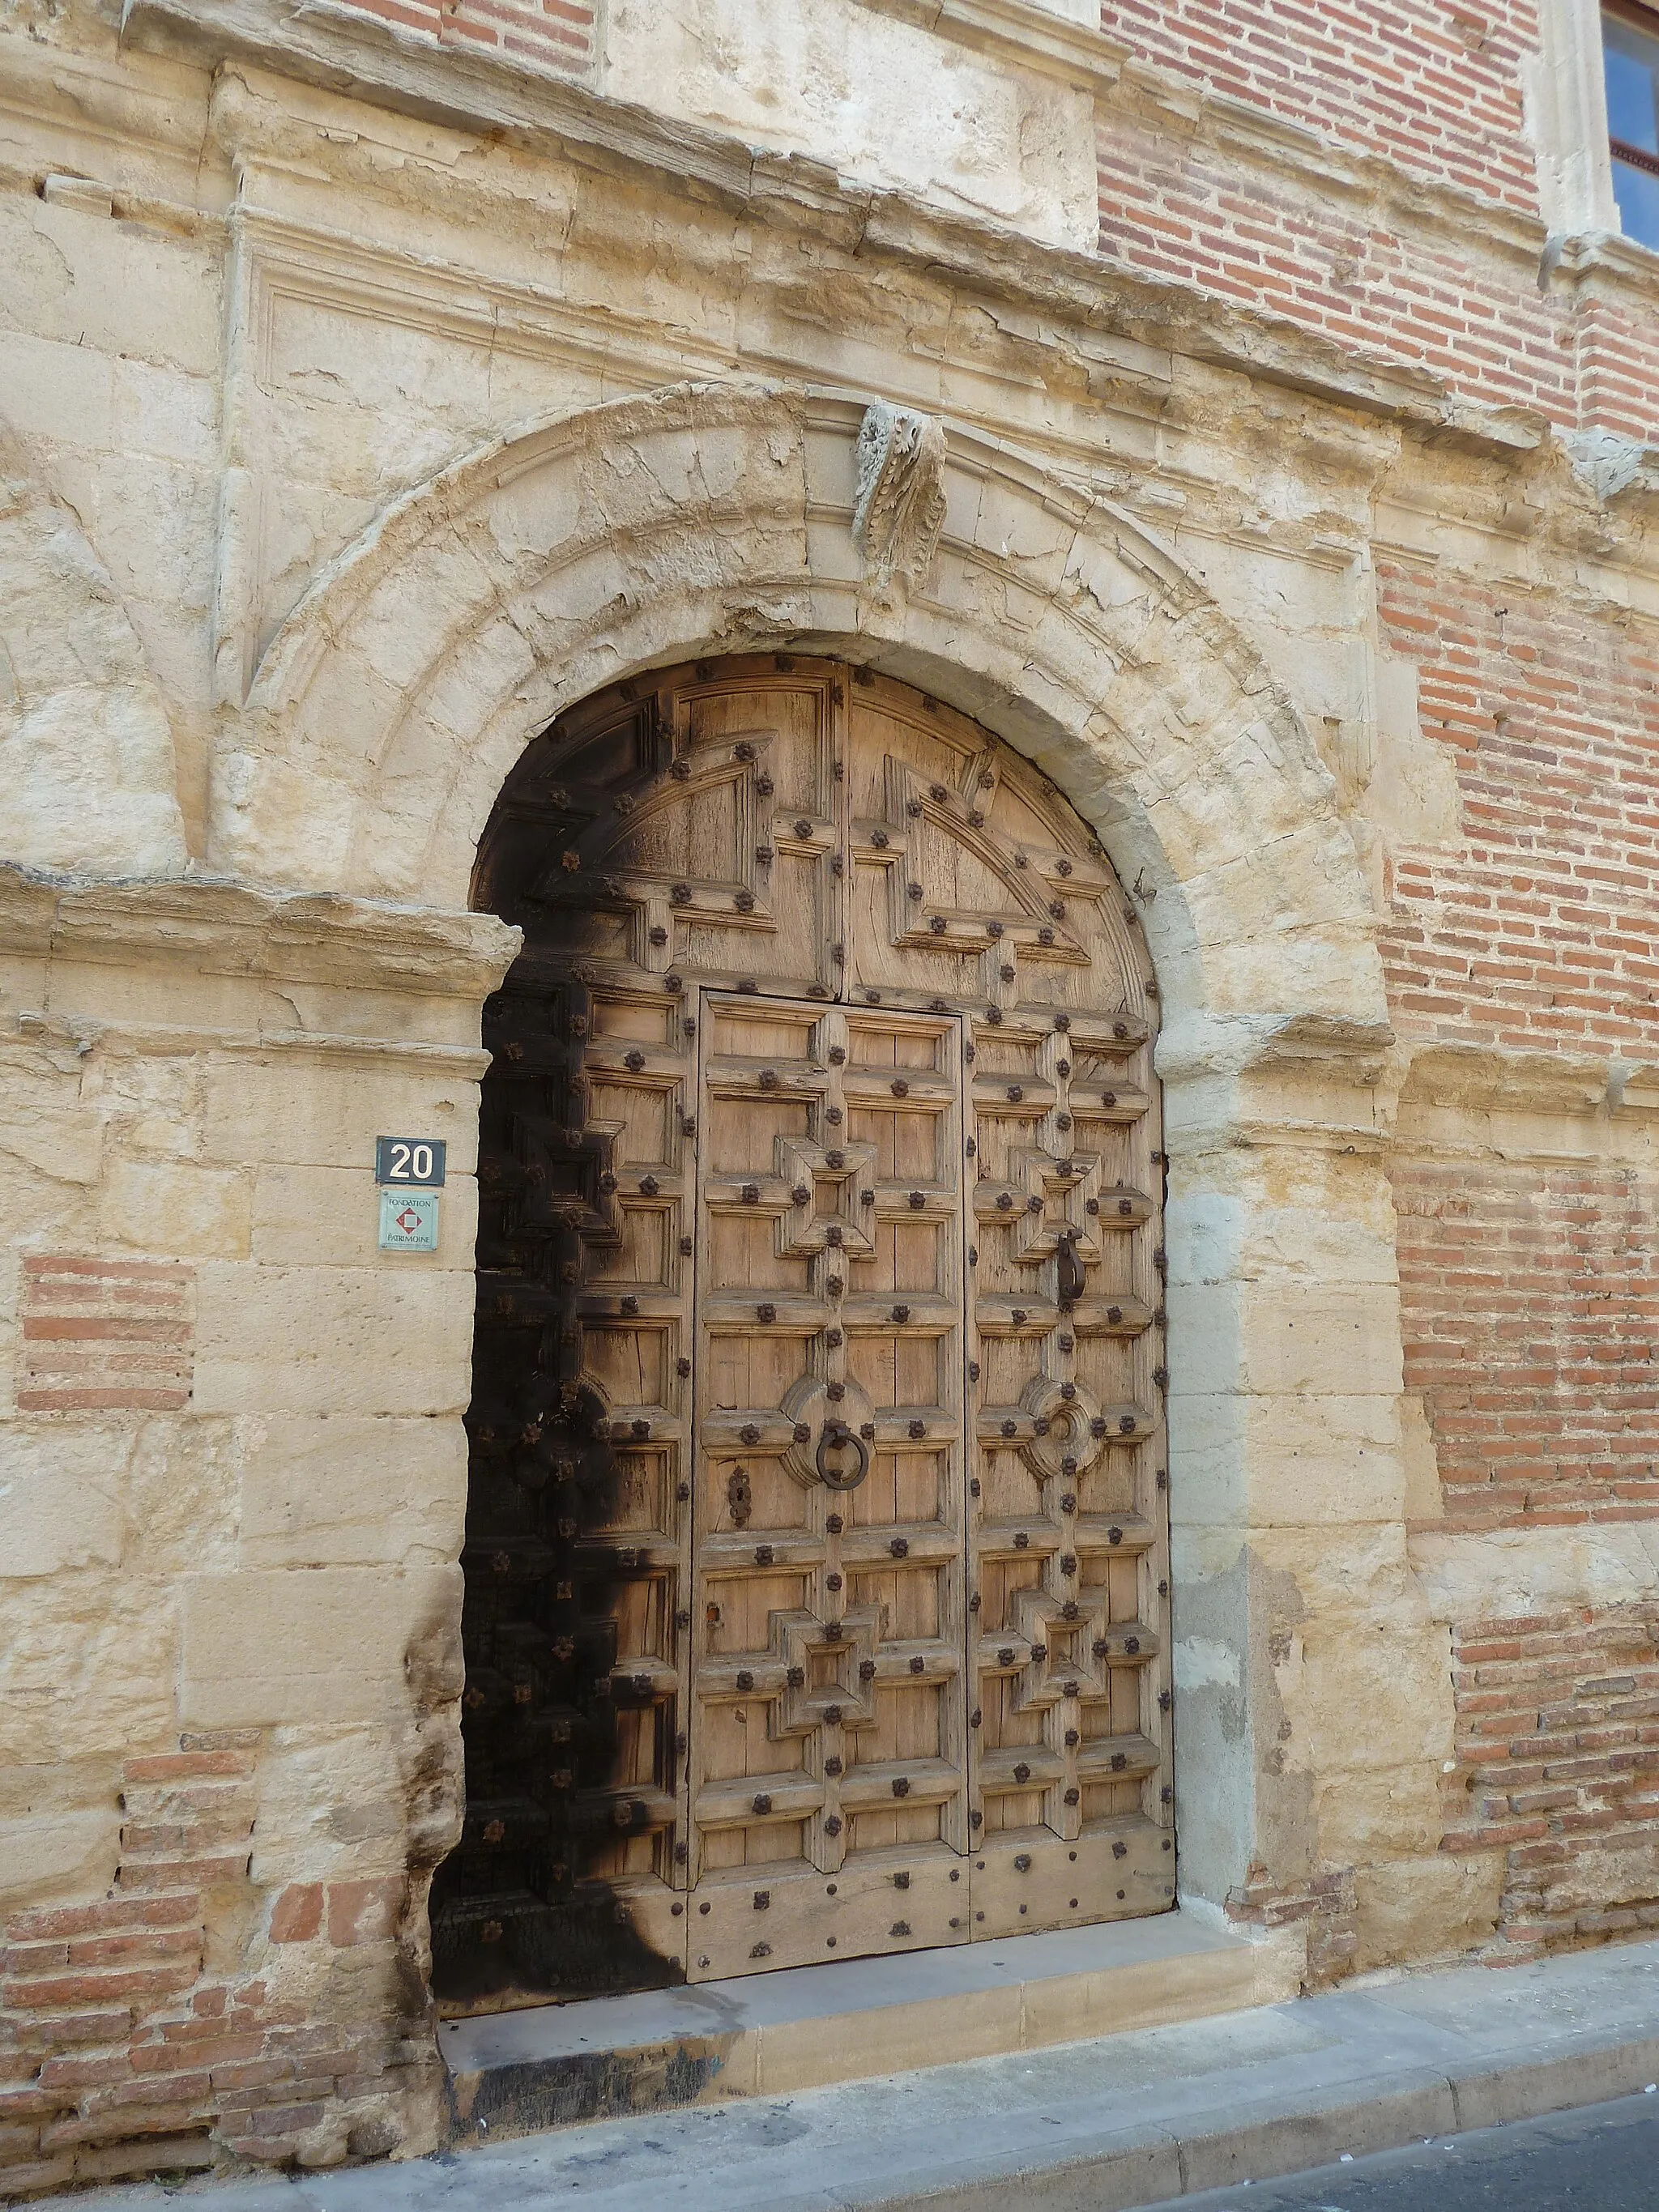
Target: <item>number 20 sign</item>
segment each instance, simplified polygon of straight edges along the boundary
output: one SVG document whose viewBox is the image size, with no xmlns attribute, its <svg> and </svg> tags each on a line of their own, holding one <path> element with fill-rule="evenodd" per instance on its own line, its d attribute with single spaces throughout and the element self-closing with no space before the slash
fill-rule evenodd
<svg viewBox="0 0 1659 2212">
<path fill-rule="evenodd" d="M 375 1182 L 383 1188 L 435 1189 L 444 1185 L 446 1176 L 446 1140 L 380 1136 L 376 1140 Z"/>
</svg>

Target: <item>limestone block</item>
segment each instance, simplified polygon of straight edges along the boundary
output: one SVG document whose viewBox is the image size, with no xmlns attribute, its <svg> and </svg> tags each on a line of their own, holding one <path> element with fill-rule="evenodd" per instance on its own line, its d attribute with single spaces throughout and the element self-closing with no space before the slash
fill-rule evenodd
<svg viewBox="0 0 1659 2212">
<path fill-rule="evenodd" d="M 119 819 L 100 800 L 149 773 L 146 763 L 166 753 L 171 775 L 171 736 L 151 697 L 137 687 L 111 687 L 91 697 L 84 687 L 40 701 L 3 718 L 7 773 L 0 785 L 0 807 L 9 823 L 6 856 L 47 867 L 79 867 L 108 874 L 159 873 L 182 854 L 172 793 L 127 791 Z"/>
<path fill-rule="evenodd" d="M 105 1241 L 159 1255 L 241 1257 L 250 1250 L 251 1176 L 240 1170 L 212 1170 L 192 1165 L 119 1158 L 112 1163 L 100 1193 L 100 1230 Z"/>
<path fill-rule="evenodd" d="M 121 1154 L 160 1159 L 191 1160 L 200 1152 L 202 1058 L 193 1053 L 147 1054 L 102 1058 L 97 1064 L 97 1103 L 112 1141 Z M 86 969 L 76 967 L 75 986 L 78 994 Z"/>
<path fill-rule="evenodd" d="M 1348 1769 L 1327 1778 L 1315 1778 L 1312 1799 L 1319 1856 L 1328 1864 L 1346 1865 L 1401 1858 L 1432 1859 L 1444 1830 L 1438 1765 L 1426 1759 L 1407 1766 L 1359 1771 Z"/>
<path fill-rule="evenodd" d="M 52 1181 L 83 1186 L 96 1182 L 102 1161 L 102 1127 L 97 1110 L 83 1101 L 77 1054 L 67 1043 L 36 1046 L 9 1041 L 0 1044 L 0 1156 L 14 1176 L 19 1162 Z"/>
<path fill-rule="evenodd" d="M 110 575 L 68 508 L 49 495 L 11 432 L 0 428 L 0 775 L 1 857 L 40 868 L 100 872 L 114 876 L 170 875 L 182 868 L 185 854 L 175 789 L 172 732 L 166 708 Z M 32 363 L 48 381 L 61 370 L 61 388 L 72 392 L 86 382 L 87 350 L 67 345 L 45 349 L 53 358 Z M 0 385 L 13 411 L 9 365 L 26 380 L 30 360 L 8 364 L 5 356 L 28 343 L 0 333 Z M 58 425 L 72 443 L 85 441 L 86 425 Z M 106 365 L 99 401 L 107 413 Z"/>
<path fill-rule="evenodd" d="M 454 1740 L 455 1758 L 434 1753 L 431 1721 L 420 1727 L 374 1723 L 284 1725 L 273 1740 L 280 1753 L 262 1766 L 259 1815 L 253 1838 L 252 1877 L 261 1886 L 396 1874 L 409 1864 L 412 1826 L 425 1831 L 431 1814 L 428 1790 L 435 1784 L 449 1795 L 445 1820 L 452 1824 L 462 1795 L 458 1729 L 449 1713 L 443 1723 Z"/>
<path fill-rule="evenodd" d="M 1400 1520 L 1404 1502 L 1397 1401 L 1380 1395 L 1269 1397 L 1235 1393 L 1200 1394 L 1172 1389 L 1168 1408 L 1171 1510 L 1183 1521 L 1236 1521 L 1253 1527 Z"/>
<path fill-rule="evenodd" d="M 1206 1394 L 1235 1389 L 1268 1396 L 1378 1395 L 1395 1399 L 1401 1387 L 1398 1293 L 1391 1285 L 1273 1282 L 1245 1285 L 1170 1284 L 1168 1301 L 1170 1321 L 1172 1392 Z"/>
<path fill-rule="evenodd" d="M 27 1903 L 38 1904 L 55 1896 L 81 1898 L 106 1890 L 114 1880 L 119 1851 L 119 1813 L 112 1796 L 104 1810 L 51 1812 L 0 1818 L 0 1905 L 11 1911 Z"/>
<path fill-rule="evenodd" d="M 1464 1858 L 1439 1854 L 1358 1868 L 1354 1877 L 1357 1948 L 1352 1964 L 1361 1973 L 1388 1965 L 1453 1956 L 1480 1946 L 1495 1934 L 1504 1879 L 1504 1854 L 1498 1851 Z"/>
<path fill-rule="evenodd" d="M 1430 1629 L 1419 1586 L 1412 1572 L 1404 1527 L 1396 1520 L 1329 1527 L 1260 1526 L 1251 1530 L 1249 1541 L 1263 1573 L 1282 1579 L 1286 1589 L 1294 1589 L 1310 1613 L 1332 1616 L 1348 1611 L 1375 1620 L 1381 1632 L 1391 1626 L 1402 1633 L 1422 1636 L 1436 1644 L 1443 1664 L 1448 1662 L 1447 1646 Z"/>
<path fill-rule="evenodd" d="M 79 1572 L 8 1584 L 5 1600 L 5 1637 L 0 1639 L 0 1776 L 14 1765 L 45 1766 L 75 1759 L 124 1758 L 135 1749 L 162 1746 L 176 1730 L 177 1603 L 166 1583 L 94 1566 Z"/>
<path fill-rule="evenodd" d="M 491 419 L 489 359 L 487 348 L 463 343 L 410 318 L 344 313 L 331 298 L 288 293 L 274 304 L 268 343 L 268 377 L 289 404 L 284 410 L 292 441 L 283 457 L 293 474 L 324 483 L 340 478 L 343 462 L 388 483 L 419 481 L 455 452 L 486 434 Z"/>
<path fill-rule="evenodd" d="M 1403 1486 L 1402 1511 L 1407 1524 L 1418 1526 L 1444 1518 L 1445 1500 L 1439 1476 L 1437 1455 L 1422 1393 L 1402 1392 L 1399 1403 Z"/>
<path fill-rule="evenodd" d="M 343 885 L 356 802 L 352 787 L 332 774 L 249 750 L 228 750 L 216 757 L 213 793 L 214 830 L 217 844 L 246 877 L 262 884 L 321 888 Z"/>
<path fill-rule="evenodd" d="M 124 356 L 115 362 L 112 398 L 112 438 L 118 450 L 143 453 L 155 459 L 203 468 L 213 468 L 217 459 L 217 402 L 214 381 L 207 375 L 182 374 L 171 362 L 163 364 Z"/>
<path fill-rule="evenodd" d="M 306 1571 L 256 1571 L 186 1577 L 183 1588 L 179 1710 L 185 1724 L 211 1728 L 354 1722 L 387 1718 L 409 1707 L 404 1661 L 411 1645 L 438 1632 L 452 1633 L 458 1650 L 461 1571 L 454 1566 L 412 1568 L 329 1567 Z"/>
<path fill-rule="evenodd" d="M 379 1267 L 281 1267 L 209 1261 L 199 1267 L 194 1404 L 203 1413 L 310 1413 L 423 1414 L 460 1411 L 470 1399 L 473 1291 L 471 1276 L 452 1269 L 423 1272 L 404 1264 L 406 1255 L 389 1255 Z"/>
<path fill-rule="evenodd" d="M 1285 910 L 1308 915 L 1271 932 L 1228 933 L 1227 918 L 1237 904 L 1247 908 L 1264 888 L 1259 884 L 1210 881 L 1186 888 L 1192 927 L 1202 947 L 1202 999 L 1223 1013 L 1245 1014 L 1261 1007 L 1296 1007 L 1346 1020 L 1374 1021 L 1382 1011 L 1382 975 L 1370 926 L 1330 908 L 1302 883 L 1287 854 Z M 1332 854 L 1322 856 L 1317 866 L 1322 877 L 1340 879 L 1356 863 Z"/>
<path fill-rule="evenodd" d="M 1298 550 L 1281 551 L 1257 538 L 1244 544 L 1226 538 L 1183 539 L 1181 547 L 1194 574 L 1260 647 L 1273 674 L 1310 721 L 1358 720 L 1368 708 L 1365 642 L 1365 570 L 1358 562 L 1335 568 L 1310 562 Z M 1320 484 L 1321 507 L 1328 517 L 1340 490 L 1328 472 Z M 1362 501 L 1355 501 L 1352 518 L 1357 536 L 1369 520 Z"/>
<path fill-rule="evenodd" d="M 18 433 L 64 442 L 72 448 L 107 446 L 112 437 L 113 364 L 108 355 L 96 349 L 58 341 L 11 328 L 0 333 L 0 382 L 6 392 L 6 416 Z"/>
<path fill-rule="evenodd" d="M 1150 640 L 1147 649 L 1158 648 L 1146 674 L 1121 686 L 1109 702 L 1120 728 L 1129 717 L 1161 736 L 1159 723 L 1176 723 L 1155 750 L 1144 744 L 1144 765 L 1133 780 L 1170 871 L 1197 911 L 1196 892 L 1218 915 L 1229 899 L 1240 902 L 1255 930 L 1282 933 L 1305 908 L 1310 892 L 1322 907 L 1332 897 L 1334 884 L 1314 884 L 1310 873 L 1337 826 L 1328 797 L 1328 778 L 1310 784 L 1307 761 L 1288 754 L 1280 738 L 1295 735 L 1262 720 L 1237 693 L 1196 632 L 1188 639 Z M 1176 691 L 1152 697 L 1151 666 L 1163 674 L 1164 653 L 1179 653 L 1185 647 Z M 1204 749 L 1199 758 L 1182 763 L 1178 738 L 1202 731 Z M 1200 941 L 1217 941 L 1222 932 L 1200 924 Z"/>
<path fill-rule="evenodd" d="M 275 1163 L 374 1170 L 375 1137 L 382 1133 L 442 1137 L 450 1146 L 447 1166 L 452 1174 L 471 1175 L 475 1168 L 478 1085 L 440 1071 L 420 1071 L 391 1054 L 346 1062 L 285 1050 L 267 1059 L 221 1057 L 210 1061 L 204 1079 L 204 1157 L 212 1164 Z"/>
<path fill-rule="evenodd" d="M 211 375 L 218 366 L 221 339 L 220 275 L 216 256 L 205 238 L 168 229 L 116 221 L 58 202 L 24 200 L 20 204 L 45 251 L 32 258 L 39 276 L 28 295 L 36 326 L 43 334 L 102 352 L 173 364 L 194 374 Z"/>
<path fill-rule="evenodd" d="M 127 1469 L 125 1567 L 129 1573 L 171 1577 L 183 1571 L 235 1565 L 239 1518 L 239 1459 L 234 1427 L 230 1420 L 192 1416 L 147 1419 L 137 1428 Z"/>
<path fill-rule="evenodd" d="M 429 621 L 430 607 L 447 599 L 455 604 L 470 603 L 493 588 L 489 571 L 496 567 L 510 572 L 535 551 L 544 558 L 574 526 L 578 495 L 574 464 L 537 473 L 534 502 L 521 486 L 505 514 L 490 514 L 491 546 L 479 546 L 448 532 L 428 540 L 416 549 L 413 559 L 381 577 L 366 599 L 360 615 L 362 652 L 384 680 L 403 690 L 412 690 L 432 667 L 434 641 Z M 491 633 L 491 665 L 523 678 L 534 664 L 524 641 L 497 630 Z"/>
<path fill-rule="evenodd" d="M 1437 1773 L 1453 1747 L 1449 1650 L 1443 1638 L 1401 1608 L 1376 1609 L 1358 1619 L 1343 1616 L 1305 1620 L 1295 1632 L 1290 1655 L 1275 1673 L 1291 1733 L 1295 1765 L 1326 1779 L 1352 1771 L 1424 1765 Z"/>
<path fill-rule="evenodd" d="M 1246 1158 L 1210 1156 L 1174 1172 L 1166 1218 L 1171 1284 L 1281 1275 L 1335 1281 L 1391 1285 L 1396 1279 L 1394 1206 L 1388 1181 L 1376 1160 L 1345 1158 L 1311 1142 L 1308 1146 L 1263 1147 Z M 1180 1107 L 1173 1098 L 1166 1108 L 1166 1128 L 1175 1139 Z M 1267 1119 L 1272 1109 L 1253 1104 L 1250 1112 Z"/>
<path fill-rule="evenodd" d="M 1364 815 L 1395 846 L 1455 848 L 1462 835 L 1462 798 L 1453 749 L 1437 738 L 1423 735 L 1419 714 L 1419 666 L 1414 661 L 1381 657 L 1376 665 L 1377 759 L 1362 802 Z"/>
<path fill-rule="evenodd" d="M 471 1270 L 477 1214 L 477 1184 L 471 1176 L 451 1172 L 439 1194 L 439 1244 L 433 1253 L 398 1255 L 390 1262 L 378 1252 L 379 1195 L 370 1165 L 338 1168 L 286 1165 L 260 1167 L 254 1181 L 252 1255 L 264 1264 L 356 1266 L 389 1265 L 416 1270 Z"/>
<path fill-rule="evenodd" d="M 1575 1605 L 1597 1608 L 1651 1602 L 1659 1583 L 1659 1524 L 1638 1523 L 1443 1534 L 1426 1531 L 1413 1534 L 1409 1556 L 1423 1599 L 1436 1620 L 1473 1625 L 1485 1619 L 1510 1619 L 1552 1613 Z"/>
<path fill-rule="evenodd" d="M 250 1566 L 270 1567 L 447 1560 L 459 1556 L 466 1503 L 466 1439 L 459 1419 L 272 1415 L 241 1422 L 240 1557 Z"/>
<path fill-rule="evenodd" d="M 115 1565 L 121 1558 L 125 1504 L 126 1469 L 132 1440 L 115 1422 L 100 1422 L 89 1427 L 58 1422 L 0 1421 L 0 1577 L 38 1577 L 95 1565 Z"/>
<path fill-rule="evenodd" d="M 257 1019 L 263 1035 L 287 1034 L 303 1049 L 303 1035 L 359 1037 L 365 1041 L 366 1057 L 380 1058 L 383 1048 L 407 1042 L 416 1047 L 453 1046 L 476 1052 L 479 1039 L 479 1004 L 468 984 L 468 996 L 418 994 L 407 989 L 377 989 L 358 981 L 309 981 L 287 974 L 263 988 Z M 503 966 L 511 957 L 511 948 L 503 954 Z"/>
<path fill-rule="evenodd" d="M 1581 1840 L 1565 1867 L 1543 1887 L 1544 1913 L 1595 1912 L 1630 1903 L 1646 1903 L 1659 1893 L 1659 1834 L 1650 1831 L 1604 1842 Z"/>
</svg>

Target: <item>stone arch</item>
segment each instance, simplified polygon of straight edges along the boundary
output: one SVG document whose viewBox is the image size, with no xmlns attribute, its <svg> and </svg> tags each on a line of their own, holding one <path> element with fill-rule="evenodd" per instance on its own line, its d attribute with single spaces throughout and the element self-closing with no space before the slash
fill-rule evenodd
<svg viewBox="0 0 1659 2212">
<path fill-rule="evenodd" d="M 7 860 L 33 869 L 125 878 L 172 877 L 182 872 L 187 855 L 176 788 L 173 733 L 165 704 L 117 588 L 73 517 L 45 488 L 18 439 L 0 422 L 0 811 Z"/>
<path fill-rule="evenodd" d="M 513 431 L 404 496 L 324 574 L 275 637 L 215 769 L 211 862 L 248 880 L 428 907 L 466 906 L 479 835 L 514 762 L 563 709 L 636 672 L 712 653 L 787 649 L 866 663 L 969 714 L 1037 764 L 1091 823 L 1141 907 L 1164 1008 L 1158 1063 L 1168 1105 L 1170 1506 L 1176 1583 L 1176 1790 L 1188 1893 L 1281 1918 L 1358 1894 L 1356 1870 L 1433 1847 L 1367 1825 L 1373 1804 L 1430 1805 L 1438 1785 L 1443 1684 L 1406 1557 L 1397 1285 L 1378 1095 L 1389 1032 L 1373 906 L 1313 740 L 1250 643 L 1182 567 L 1127 515 L 994 438 L 890 411 L 849 393 L 737 381 L 675 387 Z M 878 509 L 860 494 L 899 447 L 932 474 Z"/>
<path fill-rule="evenodd" d="M 1040 764 L 1100 832 L 1121 875 L 1160 894 L 1146 916 L 1171 1015 L 1380 1024 L 1384 1011 L 1370 902 L 1327 772 L 1291 705 L 1244 637 L 1179 564 L 1128 517 L 999 441 L 950 427 L 943 434 L 943 525 L 932 564 L 910 586 L 868 584 L 853 532 L 862 399 L 842 393 L 736 382 L 675 387 L 512 432 L 404 496 L 322 575 L 272 641 L 216 781 L 212 860 L 252 880 L 459 908 L 488 810 L 522 747 L 563 708 L 632 671 L 705 652 L 786 644 L 866 660 L 969 712 Z"/>
</svg>

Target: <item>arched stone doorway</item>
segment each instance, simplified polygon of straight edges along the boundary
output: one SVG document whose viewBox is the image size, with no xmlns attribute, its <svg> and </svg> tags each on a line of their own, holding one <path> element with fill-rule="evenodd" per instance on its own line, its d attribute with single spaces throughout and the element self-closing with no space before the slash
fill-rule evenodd
<svg viewBox="0 0 1659 2212">
<path fill-rule="evenodd" d="M 1376 1899 L 1439 1867 L 1431 1817 L 1449 1725 L 1443 1642 L 1413 1582 L 1407 1551 L 1394 1212 L 1385 1172 L 1389 1030 L 1366 881 L 1310 733 L 1249 638 L 1146 527 L 1045 460 L 947 421 L 939 487 L 945 505 L 933 565 L 883 586 L 854 537 L 866 395 L 745 384 L 678 386 L 516 428 L 402 496 L 324 574 L 266 648 L 244 712 L 227 726 L 213 766 L 212 861 L 243 879 L 435 918 L 439 942 L 476 942 L 481 917 L 463 915 L 482 833 L 526 744 L 603 686 L 713 650 L 821 651 L 927 689 L 1036 764 L 1097 833 L 1145 925 L 1159 982 L 1170 1313 L 1177 1345 L 1169 1395 L 1182 1890 L 1196 1902 L 1280 1912 L 1387 1860 Z M 473 1042 L 473 967 L 457 967 L 462 1041 Z M 450 1797 L 441 1778 L 425 1836 L 448 1835 Z M 421 1723 L 448 1758 L 453 1707 Z M 452 972 L 424 948 L 410 975 Z M 315 1357 L 334 1349 L 319 1319 Z"/>
<path fill-rule="evenodd" d="M 1152 1054 L 1157 990 L 1137 920 L 1097 840 L 1039 772 L 974 721 L 867 668 L 777 653 L 676 667 L 621 684 L 561 716 L 510 775 L 480 845 L 474 900 L 524 927 L 526 948 L 486 1012 L 477 1317 L 465 1583 L 467 1829 L 434 1895 L 438 1987 L 452 2004 L 488 2003 L 937 1946 L 1163 1910 L 1173 1900 L 1161 1229 L 1164 1154 Z"/>
</svg>

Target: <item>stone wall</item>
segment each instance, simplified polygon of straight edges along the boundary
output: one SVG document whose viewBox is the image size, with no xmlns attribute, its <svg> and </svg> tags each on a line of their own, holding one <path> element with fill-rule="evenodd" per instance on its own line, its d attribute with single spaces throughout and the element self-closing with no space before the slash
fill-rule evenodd
<svg viewBox="0 0 1659 2212">
<path fill-rule="evenodd" d="M 430 2142 L 436 2107 L 423 1914 L 426 1878 L 457 1832 L 458 1582 L 465 1468 L 457 1417 L 468 1395 L 477 1002 L 507 957 L 514 934 L 479 917 L 434 927 L 330 902 L 270 901 L 202 883 L 76 893 L 9 872 L 1 878 L 0 951 L 13 1013 L 0 1120 L 15 1231 L 0 1295 L 13 1385 L 0 1433 L 6 1504 L 0 1777 L 0 2186 L 11 2191 L 242 2156 L 320 2162 Z M 452 1133 L 440 1250 L 389 1261 L 374 1249 L 373 1136 L 392 1124 Z"/>
</svg>

